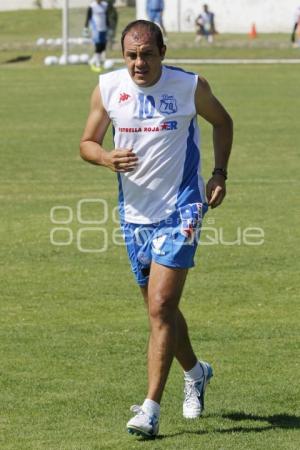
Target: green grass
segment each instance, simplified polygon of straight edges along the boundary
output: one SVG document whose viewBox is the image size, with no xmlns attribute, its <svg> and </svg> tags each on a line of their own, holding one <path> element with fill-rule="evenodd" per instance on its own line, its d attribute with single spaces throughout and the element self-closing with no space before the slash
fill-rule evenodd
<svg viewBox="0 0 300 450">
<path fill-rule="evenodd" d="M 78 155 L 78 144 L 87 113 L 90 93 L 98 78 L 85 67 L 43 67 L 36 58 L 33 62 L 3 65 L 0 72 L 1 219 L 0 388 L 0 448 L 4 450 L 113 450 L 117 449 L 212 450 L 297 450 L 299 446 L 299 311 L 297 291 L 299 283 L 299 215 L 296 207 L 299 195 L 299 72 L 296 66 L 223 66 L 185 67 L 200 72 L 209 79 L 214 91 L 232 114 L 235 124 L 235 139 L 228 184 L 228 196 L 223 206 L 208 214 L 205 226 L 223 229 L 225 241 L 234 241 L 239 229 L 243 231 L 248 227 L 261 227 L 266 235 L 264 245 L 203 245 L 198 251 L 196 268 L 190 271 L 182 301 L 182 308 L 189 322 L 193 342 L 198 355 L 212 363 L 216 374 L 207 392 L 205 416 L 200 420 L 186 423 L 181 417 L 182 375 L 177 363 L 173 365 L 162 404 L 161 438 L 153 442 L 142 442 L 126 434 L 125 425 L 130 416 L 129 406 L 144 399 L 146 384 L 147 321 L 141 299 L 129 269 L 124 247 L 112 245 L 113 222 L 110 214 L 117 198 L 115 174 L 82 162 Z M 76 214 L 77 203 L 84 198 L 102 198 L 108 201 L 110 216 L 106 229 L 109 237 L 109 251 L 101 254 L 83 253 L 77 250 L 76 236 L 81 227 Z M 50 232 L 56 225 L 50 221 L 50 211 L 55 206 L 71 207 L 75 217 L 68 226 L 75 236 L 72 244 L 64 247 L 50 245 Z M 211 130 L 202 122 L 204 175 L 208 178 L 212 167 Z M 84 246 L 95 248 L 100 244 L 92 232 L 83 239 Z M 95 217 L 97 212 L 91 205 L 82 214 Z M 207 228 L 202 237 L 207 243 L 213 232 Z M 105 145 L 112 145 L 109 136 Z M 57 233 L 57 239 L 67 237 Z"/>
<path fill-rule="evenodd" d="M 291 48 L 290 34 L 269 34 L 259 33 L 257 39 L 250 39 L 247 34 L 221 34 L 216 37 L 215 42 L 211 47 L 204 41 L 199 45 L 194 43 L 195 34 L 192 30 L 190 33 L 169 33 L 168 48 L 168 57 L 189 58 L 299 58 L 299 48 Z M 35 44 L 38 38 L 56 38 L 61 36 L 61 10 L 56 9 L 52 10 L 11 11 L 0 13 L 0 25 L 1 29 L 0 42 L 0 64 L 21 55 L 28 55 L 32 56 L 30 64 L 40 64 L 46 55 L 52 54 L 61 55 L 61 48 L 55 47 L 37 47 Z M 121 58 L 121 49 L 118 43 L 122 30 L 128 22 L 135 19 L 135 8 L 119 8 L 119 22 L 117 32 L 117 43 L 112 50 L 108 51 L 108 57 Z M 80 37 L 85 17 L 85 9 L 70 9 L 69 21 L 70 37 Z M 70 51 L 75 53 L 92 52 L 92 46 L 75 46 L 70 46 Z"/>
</svg>

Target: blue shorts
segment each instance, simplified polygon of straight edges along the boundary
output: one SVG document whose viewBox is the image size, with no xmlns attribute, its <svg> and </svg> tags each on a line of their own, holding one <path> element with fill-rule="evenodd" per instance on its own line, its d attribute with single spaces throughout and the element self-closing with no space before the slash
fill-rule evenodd
<svg viewBox="0 0 300 450">
<path fill-rule="evenodd" d="M 97 44 L 106 44 L 107 40 L 107 32 L 105 31 L 98 31 L 93 29 L 92 32 L 92 38 L 94 43 Z"/>
<path fill-rule="evenodd" d="M 208 208 L 207 204 L 197 203 L 193 203 L 180 208 L 166 219 L 156 223 L 150 224 L 138 224 L 125 222 L 121 222 L 121 226 L 123 231 L 126 246 L 132 270 L 135 276 L 137 283 L 141 286 L 147 285 L 150 271 L 151 260 L 168 267 L 186 269 L 194 266 L 194 256 L 199 242 L 202 219 Z"/>
</svg>

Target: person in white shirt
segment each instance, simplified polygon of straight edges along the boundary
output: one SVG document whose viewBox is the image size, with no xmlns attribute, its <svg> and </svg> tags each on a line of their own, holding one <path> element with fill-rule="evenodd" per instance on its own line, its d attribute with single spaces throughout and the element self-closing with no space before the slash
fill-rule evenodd
<svg viewBox="0 0 300 450">
<path fill-rule="evenodd" d="M 213 94 L 207 81 L 202 77 L 175 67 L 162 64 L 166 51 L 161 30 L 154 22 L 138 20 L 127 25 L 122 34 L 121 43 L 126 68 L 101 75 L 91 98 L 91 108 L 81 140 L 80 149 L 81 157 L 90 163 L 105 167 L 117 173 L 119 185 L 119 202 L 120 220 L 132 269 L 146 304 L 151 328 L 148 349 L 148 392 L 142 405 L 131 407 L 135 414 L 126 425 L 130 433 L 152 438 L 158 434 L 161 400 L 173 358 L 178 360 L 184 371 L 184 389 L 183 416 L 188 419 L 199 417 L 203 411 L 205 389 L 213 374 L 211 365 L 198 359 L 191 344 L 185 319 L 179 308 L 180 299 L 188 271 L 194 264 L 194 256 L 199 238 L 202 219 L 209 206 L 214 208 L 222 204 L 226 191 L 227 166 L 232 144 L 233 126 L 229 114 Z M 205 187 L 201 172 L 198 115 L 209 122 L 213 129 L 214 165 L 212 176 Z M 104 147 L 104 138 L 111 122 L 114 130 L 114 148 L 110 151 Z"/>
<path fill-rule="evenodd" d="M 201 37 L 205 37 L 209 43 L 213 43 L 215 33 L 216 35 L 217 33 L 215 26 L 214 13 L 212 13 L 209 9 L 207 4 L 203 4 L 203 12 L 197 17 L 195 22 L 196 28 L 196 35 L 195 42 L 197 43 L 203 38 Z"/>
<path fill-rule="evenodd" d="M 107 34 L 108 16 L 107 18 L 108 4 L 106 1 L 100 0 L 94 0 L 90 5 L 87 10 L 87 12 L 84 30 L 84 35 L 87 36 L 90 28 L 92 36 L 93 43 L 94 41 L 95 52 L 93 56 L 90 61 L 91 68 L 96 71 L 100 71 L 105 61 L 106 57 Z"/>
</svg>

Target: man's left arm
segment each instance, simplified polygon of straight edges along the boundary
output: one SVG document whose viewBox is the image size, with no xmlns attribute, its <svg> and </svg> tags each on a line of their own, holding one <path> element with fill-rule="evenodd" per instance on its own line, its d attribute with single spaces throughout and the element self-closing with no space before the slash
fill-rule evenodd
<svg viewBox="0 0 300 450">
<path fill-rule="evenodd" d="M 203 78 L 199 77 L 195 95 L 195 104 L 197 113 L 210 123 L 213 128 L 213 140 L 215 164 L 212 176 L 209 180 L 206 187 L 206 193 L 209 205 L 214 208 L 221 204 L 226 194 L 226 188 L 227 168 L 233 140 L 233 123 L 230 116 L 223 106 L 213 94 L 207 81 Z"/>
</svg>

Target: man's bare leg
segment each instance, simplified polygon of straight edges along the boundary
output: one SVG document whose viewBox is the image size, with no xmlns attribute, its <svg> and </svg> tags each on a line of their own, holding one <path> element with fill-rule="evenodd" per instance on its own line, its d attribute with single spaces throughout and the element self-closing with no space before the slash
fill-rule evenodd
<svg viewBox="0 0 300 450">
<path fill-rule="evenodd" d="M 177 325 L 176 329 L 177 333 L 176 345 L 174 355 L 185 372 L 189 371 L 193 367 L 194 367 L 197 361 L 197 358 L 193 350 L 188 333 L 188 329 L 186 321 L 182 313 L 177 306 Z M 141 287 L 142 294 L 147 308 L 148 310 L 148 287 Z"/>
<path fill-rule="evenodd" d="M 176 356 L 185 370 L 189 370 L 197 361 L 196 357 L 192 349 L 188 336 L 186 323 L 178 307 L 181 295 L 184 285 L 187 273 L 187 269 L 175 269 L 166 267 L 153 262 L 151 268 L 148 287 L 148 292 L 144 287 L 143 294 L 146 301 L 148 298 L 148 311 L 150 324 L 151 328 L 148 349 L 148 391 L 147 398 L 159 403 L 166 383 L 173 357 Z"/>
<path fill-rule="evenodd" d="M 161 277 L 162 290 L 159 282 L 155 287 L 158 292 L 165 292 L 172 293 L 173 289 L 169 287 L 169 282 L 173 283 L 175 277 L 174 287 L 176 292 L 175 292 L 173 301 L 166 301 L 167 306 L 172 305 L 171 309 L 166 308 L 164 314 L 159 313 L 157 318 L 151 311 L 155 297 L 151 297 L 151 285 L 141 288 L 145 303 L 148 307 L 151 330 L 148 349 L 148 369 L 149 387 L 146 401 L 153 401 L 158 405 L 160 402 L 167 378 L 174 355 L 184 370 L 185 390 L 184 388 L 185 395 L 183 405 L 183 416 L 188 419 L 193 419 L 199 417 L 202 413 L 204 409 L 204 397 L 206 386 L 213 375 L 212 367 L 207 363 L 203 361 L 199 362 L 193 350 L 188 334 L 188 329 L 184 317 L 178 307 L 184 284 L 187 273 L 187 270 L 177 270 L 167 268 L 156 264 L 154 267 L 155 282 L 157 277 Z M 159 405 L 155 406 L 151 405 L 159 413 Z M 172 275 L 167 272 L 171 270 Z M 161 331 L 165 328 L 165 332 Z"/>
</svg>

